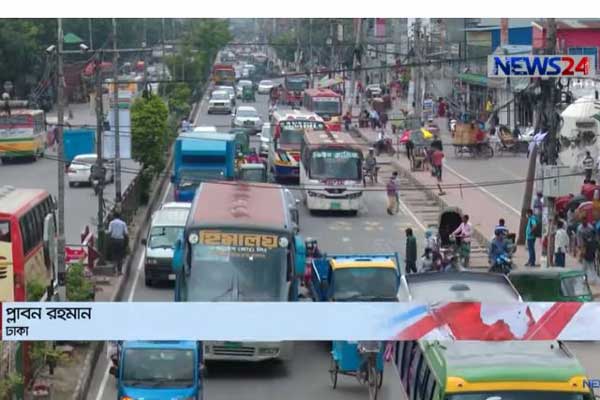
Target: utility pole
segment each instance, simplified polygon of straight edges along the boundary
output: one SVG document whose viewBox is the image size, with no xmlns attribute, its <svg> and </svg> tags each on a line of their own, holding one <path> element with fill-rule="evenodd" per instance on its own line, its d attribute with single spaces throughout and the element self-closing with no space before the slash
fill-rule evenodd
<svg viewBox="0 0 600 400">
<path fill-rule="evenodd" d="M 312 18 L 310 18 L 309 21 L 309 57 L 310 79 L 310 87 L 313 88 L 314 86 L 314 61 L 313 57 L 312 36 Z"/>
<path fill-rule="evenodd" d="M 360 73 L 357 70 L 360 64 L 359 54 L 361 43 L 362 33 L 362 19 L 358 17 L 357 22 L 355 36 L 355 43 L 353 63 L 351 84 L 350 91 L 350 95 L 348 98 L 348 109 L 352 114 L 352 109 L 355 98 L 357 94 L 356 90 L 357 80 L 357 75 Z"/>
<path fill-rule="evenodd" d="M 97 223 L 98 245 L 100 255 L 98 264 L 103 265 L 104 261 L 105 236 L 104 233 L 104 203 L 103 199 L 104 189 L 104 179 L 105 173 L 103 165 L 103 129 L 104 125 L 103 104 L 103 95 L 101 67 L 101 52 L 97 52 L 95 59 L 96 109 L 97 127 L 97 140 L 96 149 L 97 153 L 96 170 L 96 175 L 98 178 L 98 200 Z"/>
<path fill-rule="evenodd" d="M 146 88 L 147 82 L 147 75 L 148 59 L 147 54 L 148 54 L 145 50 L 144 53 L 144 64 L 143 75 L 144 89 Z M 143 37 L 142 48 L 146 50 L 147 42 L 147 27 L 146 20 L 144 17 L 143 22 Z"/>
<path fill-rule="evenodd" d="M 89 40 L 90 44 L 90 50 L 93 50 L 93 35 L 92 22 L 92 18 L 89 18 L 88 21 Z"/>
<path fill-rule="evenodd" d="M 64 37 L 62 23 L 62 19 L 58 17 L 58 35 L 57 68 L 57 95 L 58 99 L 57 120 L 58 128 L 57 130 L 58 152 L 57 156 L 58 160 L 57 166 L 58 188 L 58 227 L 57 250 L 57 273 L 60 299 L 65 300 L 63 289 L 65 286 L 65 275 L 66 271 L 65 258 L 65 192 L 64 181 L 65 177 L 64 148 L 63 131 L 64 133 L 64 85 L 63 56 L 63 49 Z"/>
<path fill-rule="evenodd" d="M 161 20 L 161 36 L 162 58 L 162 74 L 161 81 L 166 79 L 165 74 L 166 76 L 166 67 L 165 63 L 166 59 L 165 48 L 165 21 L 163 17 Z M 164 89 L 165 85 L 160 83 L 159 87 L 162 88 L 161 93 L 165 94 L 164 93 Z"/>
<path fill-rule="evenodd" d="M 119 102 L 119 88 L 118 79 L 119 73 L 118 62 L 119 56 L 117 46 L 117 23 L 115 18 L 112 19 L 113 31 L 113 69 L 114 89 L 113 98 L 114 104 L 113 104 L 115 140 L 115 201 L 117 205 L 117 209 L 119 209 L 122 199 L 121 186 L 121 168 L 120 145 Z"/>
<path fill-rule="evenodd" d="M 422 41 L 421 22 L 420 18 L 416 18 L 414 25 L 414 47 L 416 66 L 413 70 L 414 88 L 414 127 L 417 129 L 421 127 L 422 111 L 423 104 L 422 93 L 422 52 L 421 47 Z"/>
</svg>

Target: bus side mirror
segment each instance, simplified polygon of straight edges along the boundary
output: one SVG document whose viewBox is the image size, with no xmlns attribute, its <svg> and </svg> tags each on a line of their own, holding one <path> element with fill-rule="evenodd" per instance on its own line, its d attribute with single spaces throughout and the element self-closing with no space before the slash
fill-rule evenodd
<svg viewBox="0 0 600 400">
<path fill-rule="evenodd" d="M 306 261 L 306 248 L 304 240 L 300 235 L 294 235 L 295 247 L 295 272 L 297 276 L 301 276 L 304 274 Z"/>
<path fill-rule="evenodd" d="M 53 278 L 58 281 L 57 260 L 57 254 L 56 233 L 55 222 L 53 214 L 47 214 L 44 220 L 43 233 L 43 245 L 44 261 L 47 268 L 51 273 Z"/>
<path fill-rule="evenodd" d="M 183 268 L 183 241 L 182 239 L 178 239 L 175 244 L 172 264 L 173 270 L 175 273 L 179 273 Z"/>
</svg>

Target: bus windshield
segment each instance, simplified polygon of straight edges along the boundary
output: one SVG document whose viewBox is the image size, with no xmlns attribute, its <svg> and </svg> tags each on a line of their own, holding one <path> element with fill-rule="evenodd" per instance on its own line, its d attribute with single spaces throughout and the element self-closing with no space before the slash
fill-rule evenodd
<svg viewBox="0 0 600 400">
<path fill-rule="evenodd" d="M 589 400 L 587 395 L 580 393 L 554 392 L 526 391 L 508 391 L 506 392 L 467 393 L 450 395 L 446 396 L 445 400 L 543 400 Z"/>
<path fill-rule="evenodd" d="M 284 236 L 263 232 L 242 232 L 227 230 L 201 230 L 199 242 L 192 245 L 191 258 L 191 269 L 187 285 L 187 301 L 284 301 L 288 298 L 285 289 L 287 282 L 287 243 L 288 239 Z"/>
<path fill-rule="evenodd" d="M 313 151 L 310 157 L 309 173 L 311 179 L 327 179 L 350 180 L 360 180 L 361 176 L 361 160 L 359 152 L 355 150 L 321 149 Z"/>
<path fill-rule="evenodd" d="M 314 106 L 314 112 L 320 115 L 320 114 L 337 115 L 341 114 L 340 106 L 340 102 L 339 98 L 322 98 L 324 99 L 314 100 L 313 102 Z"/>
<path fill-rule="evenodd" d="M 193 350 L 157 349 L 126 349 L 123 356 L 123 362 L 122 383 L 127 386 L 161 388 L 170 387 L 175 387 L 179 388 L 190 387 L 194 385 L 195 354 Z"/>
<path fill-rule="evenodd" d="M 301 146 L 304 131 L 297 129 L 282 129 L 279 141 L 279 143 L 284 145 L 288 144 Z"/>
<path fill-rule="evenodd" d="M 585 275 L 579 275 L 581 276 L 566 277 L 561 280 L 561 289 L 562 295 L 570 297 L 587 296 L 592 294 L 588 285 L 587 280 Z"/>
<path fill-rule="evenodd" d="M 4 115 L 0 115 L 0 127 L 5 128 L 12 127 L 16 125 L 22 125 L 33 126 L 33 124 L 31 116 L 25 115 L 10 115 L 12 116 Z"/>
<path fill-rule="evenodd" d="M 286 84 L 287 89 L 293 91 L 303 91 L 305 88 L 305 82 L 302 80 L 288 80 Z"/>
<path fill-rule="evenodd" d="M 397 274 L 395 270 L 390 268 L 343 268 L 335 271 L 333 279 L 334 285 L 334 297 L 336 301 L 356 301 L 367 300 L 372 301 L 376 300 L 383 301 L 396 301 L 397 297 Z"/>
<path fill-rule="evenodd" d="M 183 231 L 183 227 L 174 226 L 170 227 L 164 226 L 158 226 L 152 228 L 149 235 L 148 247 L 152 249 L 157 248 L 173 248 L 176 241 L 179 236 Z"/>
<path fill-rule="evenodd" d="M 198 187 L 200 183 L 204 180 L 216 180 L 223 179 L 224 175 L 223 171 L 218 169 L 210 170 L 181 170 L 180 173 L 178 187 L 180 189 L 189 189 Z"/>
</svg>

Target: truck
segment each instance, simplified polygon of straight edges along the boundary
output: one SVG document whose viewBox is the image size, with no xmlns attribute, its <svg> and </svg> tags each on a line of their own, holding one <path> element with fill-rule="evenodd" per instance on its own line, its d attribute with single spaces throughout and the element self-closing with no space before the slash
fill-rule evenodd
<svg viewBox="0 0 600 400">
<path fill-rule="evenodd" d="M 77 155 L 94 153 L 96 150 L 96 135 L 94 129 L 68 129 L 64 131 L 64 156 L 66 164 L 70 164 Z"/>
<path fill-rule="evenodd" d="M 175 201 L 192 202 L 196 189 L 203 180 L 231 180 L 235 178 L 235 139 L 234 135 L 219 133 L 187 132 L 181 134 L 175 141 L 173 172 L 171 176 L 171 182 L 174 186 Z"/>
<path fill-rule="evenodd" d="M 235 69 L 233 65 L 227 64 L 214 64 L 212 71 L 212 81 L 215 86 L 234 86 L 236 78 Z"/>
<path fill-rule="evenodd" d="M 126 341 L 118 344 L 117 354 L 113 356 L 113 364 L 109 371 L 116 378 L 118 399 L 194 399 L 204 399 L 202 373 L 202 343 L 193 341 Z"/>
<path fill-rule="evenodd" d="M 347 254 L 319 256 L 314 257 L 310 266 L 309 279 L 309 289 L 313 301 L 384 301 L 393 302 L 397 301 L 397 293 L 401 278 L 400 259 L 398 253 L 388 254 Z"/>
</svg>

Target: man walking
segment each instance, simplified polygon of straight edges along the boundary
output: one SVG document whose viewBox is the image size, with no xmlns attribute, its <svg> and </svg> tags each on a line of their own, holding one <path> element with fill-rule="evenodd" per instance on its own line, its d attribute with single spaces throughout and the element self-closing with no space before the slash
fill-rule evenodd
<svg viewBox="0 0 600 400">
<path fill-rule="evenodd" d="M 388 182 L 386 186 L 387 195 L 388 199 L 388 205 L 387 212 L 389 215 L 393 215 L 399 211 L 398 196 L 398 186 L 396 181 L 398 174 L 396 171 L 394 171 Z"/>
<path fill-rule="evenodd" d="M 416 265 L 417 253 L 417 242 L 415 237 L 411 228 L 407 228 L 405 231 L 406 235 L 406 273 L 416 273 L 417 271 Z"/>
<path fill-rule="evenodd" d="M 442 165 L 444 157 L 443 150 L 437 149 L 431 154 L 431 162 L 433 170 L 434 175 L 437 180 L 437 185 L 439 192 L 440 196 L 445 194 L 441 187 L 442 177 Z"/>
<path fill-rule="evenodd" d="M 597 284 L 599 280 L 594 267 L 594 263 L 597 249 L 596 234 L 592 224 L 588 221 L 586 221 L 584 226 L 581 231 L 582 245 L 583 249 L 582 258 L 582 262 L 589 284 Z"/>
<path fill-rule="evenodd" d="M 583 167 L 585 174 L 585 180 L 588 181 L 592 179 L 593 169 L 594 165 L 594 161 L 589 151 L 586 151 L 586 155 L 582 162 Z"/>
<path fill-rule="evenodd" d="M 569 244 L 569 238 L 565 228 L 563 221 L 558 221 L 557 225 L 557 229 L 555 234 L 554 247 L 554 265 L 558 267 L 565 267 L 565 258 Z"/>
<path fill-rule="evenodd" d="M 122 275 L 122 263 L 125 256 L 128 234 L 127 224 L 122 220 L 119 213 L 115 213 L 113 220 L 109 223 L 108 233 L 110 240 L 112 258 L 115 264 L 115 274 Z"/>
<path fill-rule="evenodd" d="M 533 213 L 533 209 L 529 209 L 527 212 L 526 240 L 528 249 L 528 254 L 529 256 L 527 264 L 524 265 L 533 267 L 535 266 L 536 258 L 535 250 L 536 232 L 542 225 L 538 226 L 539 222 L 537 218 Z"/>
<path fill-rule="evenodd" d="M 465 214 L 463 217 L 463 221 L 460 225 L 452 234 L 458 239 L 460 239 L 460 247 L 459 245 L 460 254 L 463 260 L 463 268 L 468 268 L 470 256 L 471 246 L 472 226 L 469 221 L 469 216 Z"/>
</svg>

